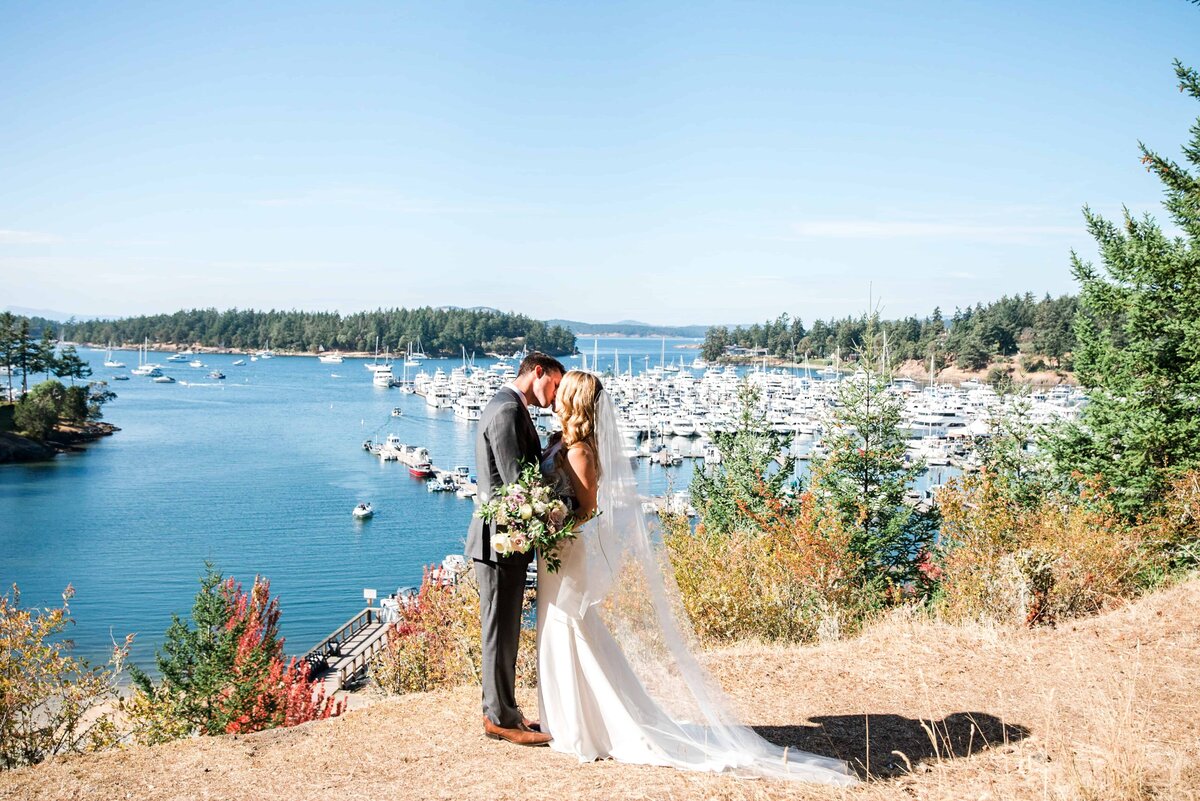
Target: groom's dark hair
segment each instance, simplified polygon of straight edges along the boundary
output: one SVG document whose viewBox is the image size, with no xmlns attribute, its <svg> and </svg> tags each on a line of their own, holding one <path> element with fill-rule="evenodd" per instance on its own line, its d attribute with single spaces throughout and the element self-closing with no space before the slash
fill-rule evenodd
<svg viewBox="0 0 1200 801">
<path fill-rule="evenodd" d="M 532 371 L 539 366 L 543 369 L 543 372 L 551 372 L 556 371 L 564 375 L 567 371 L 563 364 L 556 359 L 544 353 L 536 351 L 533 351 L 528 353 L 522 361 L 519 368 L 518 377 Z"/>
</svg>

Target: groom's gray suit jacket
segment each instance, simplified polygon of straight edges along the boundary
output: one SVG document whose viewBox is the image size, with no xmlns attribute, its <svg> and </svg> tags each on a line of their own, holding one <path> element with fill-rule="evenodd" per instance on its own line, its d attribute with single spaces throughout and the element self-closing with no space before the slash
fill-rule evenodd
<svg viewBox="0 0 1200 801">
<path fill-rule="evenodd" d="M 477 496 L 480 502 L 489 500 L 494 489 L 517 480 L 524 465 L 540 463 L 541 444 L 527 408 L 515 390 L 503 386 L 482 411 L 476 438 Z M 495 527 L 474 516 L 469 527 L 465 551 L 466 558 L 508 565 L 529 565 L 534 553 L 500 556 L 491 548 L 490 539 Z"/>
</svg>

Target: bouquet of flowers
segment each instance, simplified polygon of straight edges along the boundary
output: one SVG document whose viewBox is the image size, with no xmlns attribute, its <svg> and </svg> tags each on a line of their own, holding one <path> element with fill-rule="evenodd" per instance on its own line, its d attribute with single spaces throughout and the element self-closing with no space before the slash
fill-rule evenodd
<svg viewBox="0 0 1200 801">
<path fill-rule="evenodd" d="M 476 513 L 485 523 L 495 523 L 496 529 L 489 543 L 498 554 L 506 556 L 515 553 L 527 553 L 535 547 L 543 558 L 550 573 L 557 571 L 562 563 L 556 552 L 563 541 L 575 537 L 575 522 L 570 518 L 568 506 L 555 495 L 554 491 L 544 480 L 537 466 L 531 465 L 524 468 L 518 480 L 494 490 L 492 500 L 482 503 Z"/>
</svg>

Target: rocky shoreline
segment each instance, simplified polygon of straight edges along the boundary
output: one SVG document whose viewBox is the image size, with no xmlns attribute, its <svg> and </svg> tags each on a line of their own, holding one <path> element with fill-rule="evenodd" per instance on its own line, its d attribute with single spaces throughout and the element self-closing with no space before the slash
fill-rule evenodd
<svg viewBox="0 0 1200 801">
<path fill-rule="evenodd" d="M 102 422 L 93 422 L 84 424 L 59 426 L 44 443 L 10 432 L 0 432 L 0 464 L 43 461 L 51 459 L 59 453 L 83 451 L 82 445 L 112 434 L 120 430 L 117 426 Z"/>
<path fill-rule="evenodd" d="M 1078 385 L 1073 373 L 1049 368 L 1035 372 L 1027 372 L 1013 359 L 1001 359 L 989 363 L 986 367 L 979 370 L 967 370 L 954 365 L 938 368 L 936 375 L 937 381 L 956 385 L 968 380 L 985 381 L 992 370 L 998 368 L 1008 374 L 1014 383 L 1039 388 L 1049 388 L 1060 384 Z M 769 368 L 802 369 L 805 364 L 774 356 L 742 357 L 723 356 L 717 363 L 749 366 L 766 364 Z M 895 367 L 895 376 L 927 382 L 929 378 L 928 361 L 908 360 Z M 829 359 L 811 359 L 809 365 L 813 370 L 833 364 Z M 842 362 L 842 372 L 848 374 L 855 369 L 854 363 Z"/>
</svg>

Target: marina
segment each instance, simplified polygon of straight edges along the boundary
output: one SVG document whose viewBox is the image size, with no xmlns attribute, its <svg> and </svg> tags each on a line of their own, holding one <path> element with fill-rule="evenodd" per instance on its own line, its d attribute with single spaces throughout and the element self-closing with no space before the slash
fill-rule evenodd
<svg viewBox="0 0 1200 801">
<path fill-rule="evenodd" d="M 514 358 L 413 359 L 407 388 L 377 386 L 368 359 L 346 357 L 336 379 L 317 358 L 227 354 L 202 354 L 208 370 L 228 376 L 220 380 L 183 365 L 198 379 L 158 385 L 147 368 L 167 364 L 168 353 L 79 349 L 100 381 L 124 378 L 105 416 L 123 431 L 76 454 L 64 454 L 51 463 L 0 468 L 0 547 L 6 555 L 2 580 L 21 586 L 23 604 L 52 605 L 69 583 L 75 588 L 73 637 L 83 655 L 102 659 L 115 636 L 136 632 L 133 661 L 147 667 L 173 613 L 187 614 L 206 560 L 244 583 L 264 574 L 281 600 L 281 625 L 289 650 L 322 640 L 337 624 L 362 612 L 360 588 L 377 586 L 383 595 L 419 582 L 423 569 L 459 552 L 473 511 L 475 411 L 516 371 Z M 742 377 L 761 387 L 767 416 L 800 459 L 796 476 L 804 476 L 826 430 L 834 382 L 814 371 L 695 366 L 694 341 L 612 338 L 579 344 L 588 353 L 564 362 L 619 374 L 604 379 L 619 406 L 629 454 L 648 510 L 663 506 L 688 512 L 686 491 L 693 471 L 722 458 L 711 436 L 732 421 L 732 400 Z M 914 504 L 962 469 L 969 469 L 969 432 L 978 431 L 1007 402 L 985 387 L 919 387 L 898 382 L 893 391 L 904 395 L 912 452 L 934 463 L 912 490 Z M 1033 396 L 1032 416 L 1042 419 L 1073 414 L 1080 400 L 1074 390 L 1060 389 Z M 544 435 L 556 429 L 555 417 L 535 408 L 531 417 Z M 350 513 L 360 502 L 372 505 L 370 520 L 355 521 Z M 102 367 L 105 360 L 125 362 L 135 369 Z"/>
</svg>

